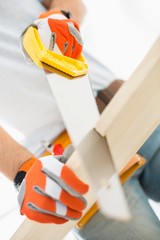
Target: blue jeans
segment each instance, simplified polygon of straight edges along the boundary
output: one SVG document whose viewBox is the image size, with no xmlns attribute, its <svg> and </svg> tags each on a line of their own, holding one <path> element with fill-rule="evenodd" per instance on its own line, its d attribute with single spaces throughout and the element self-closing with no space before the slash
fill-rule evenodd
<svg viewBox="0 0 160 240">
<path fill-rule="evenodd" d="M 160 223 L 157 217 L 150 206 L 148 202 L 148 197 L 156 201 L 160 201 L 160 125 L 152 134 L 148 139 L 143 145 L 138 152 L 147 159 L 147 164 L 136 172 L 132 178 L 123 185 L 124 190 L 132 215 L 131 220 L 126 223 L 121 222 L 110 219 L 107 219 L 99 212 L 95 214 L 81 231 L 75 229 L 74 232 L 76 239 L 97 240 L 160 240 Z"/>
</svg>

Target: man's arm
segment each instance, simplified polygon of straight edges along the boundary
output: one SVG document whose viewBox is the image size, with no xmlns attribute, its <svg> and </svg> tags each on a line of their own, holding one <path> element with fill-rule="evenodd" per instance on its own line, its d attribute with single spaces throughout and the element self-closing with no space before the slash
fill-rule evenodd
<svg viewBox="0 0 160 240">
<path fill-rule="evenodd" d="M 71 169 L 66 166 L 51 155 L 38 159 L 34 158 L 34 156 L 12 138 L 0 127 L 0 171 L 7 177 L 13 181 L 15 186 L 19 192 L 18 197 L 18 201 L 20 209 L 20 213 L 27 216 L 30 219 L 42 223 L 52 223 L 61 224 L 71 220 L 79 220 L 82 216 L 82 212 L 86 207 L 86 201 L 83 196 L 88 190 L 89 186 L 80 180 Z"/>
<path fill-rule="evenodd" d="M 42 4 L 48 9 L 52 9 L 52 8 L 60 10 L 69 11 L 72 15 L 73 19 L 80 25 L 81 25 L 84 19 L 86 12 L 86 8 L 84 3 L 83 0 L 43 0 Z"/>
<path fill-rule="evenodd" d="M 31 153 L 21 145 L 14 140 L 4 129 L 0 128 L 0 172 L 1 172 L 8 178 L 13 181 L 19 169 L 23 163 L 32 157 L 33 157 L 33 154 Z"/>
</svg>

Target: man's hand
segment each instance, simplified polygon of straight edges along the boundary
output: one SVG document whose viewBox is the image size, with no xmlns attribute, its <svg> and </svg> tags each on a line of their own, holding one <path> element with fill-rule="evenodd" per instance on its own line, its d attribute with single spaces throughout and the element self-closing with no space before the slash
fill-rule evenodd
<svg viewBox="0 0 160 240">
<path fill-rule="evenodd" d="M 18 199 L 20 207 L 20 212 L 25 215 L 30 219 L 38 222 L 45 223 L 52 223 L 61 224 L 66 222 L 69 220 L 76 220 L 82 217 L 82 211 L 86 206 L 86 200 L 82 195 L 88 191 L 89 186 L 81 181 L 74 173 L 74 172 L 61 162 L 51 155 L 38 159 L 31 159 L 27 162 L 23 164 L 17 175 L 15 179 L 15 185 L 20 185 Z M 20 179 L 23 174 L 24 170 L 30 165 L 31 165 L 21 184 L 18 183 L 18 178 Z"/>
<path fill-rule="evenodd" d="M 75 58 L 76 58 L 81 54 L 82 50 L 82 45 L 83 45 L 80 33 L 79 28 L 76 22 L 71 19 L 66 18 L 69 14 L 66 12 L 61 11 L 57 10 L 51 10 L 40 15 L 39 19 L 34 22 L 34 23 L 37 27 L 42 42 L 46 48 L 59 54 L 62 54 L 68 57 Z"/>
</svg>

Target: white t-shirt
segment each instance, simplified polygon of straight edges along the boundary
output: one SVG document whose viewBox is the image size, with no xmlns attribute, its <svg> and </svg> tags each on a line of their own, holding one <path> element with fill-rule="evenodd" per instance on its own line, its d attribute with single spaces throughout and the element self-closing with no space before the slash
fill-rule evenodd
<svg viewBox="0 0 160 240">
<path fill-rule="evenodd" d="M 38 18 L 39 14 L 45 11 L 45 9 L 37 0 L 22 0 L 24 1 L 16 0 L 0 0 L 0 79 L 0 125 L 8 131 L 15 139 L 23 144 L 31 151 L 38 156 L 43 150 L 43 141 L 49 141 L 55 138 L 58 134 L 64 130 L 64 124 L 47 81 L 43 70 L 38 68 L 36 65 L 29 65 L 25 62 L 20 49 L 20 36 L 24 29 L 35 20 Z M 107 86 L 115 77 L 110 71 L 98 62 L 94 60 L 91 55 L 85 52 L 84 54 L 89 65 L 89 75 L 94 92 Z"/>
</svg>

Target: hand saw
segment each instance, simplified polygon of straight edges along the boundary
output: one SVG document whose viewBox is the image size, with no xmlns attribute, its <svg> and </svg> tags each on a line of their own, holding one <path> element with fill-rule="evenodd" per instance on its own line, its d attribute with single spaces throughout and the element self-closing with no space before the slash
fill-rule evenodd
<svg viewBox="0 0 160 240">
<path fill-rule="evenodd" d="M 96 131 L 94 127 L 99 118 L 99 113 L 93 94 L 89 79 L 87 74 L 88 66 L 82 54 L 78 59 L 73 59 L 56 53 L 49 50 L 44 47 L 39 36 L 38 31 L 34 26 L 29 26 L 22 36 L 22 48 L 25 55 L 29 61 L 27 62 L 35 62 L 40 67 L 44 69 L 45 73 L 63 119 L 65 125 L 73 144 L 76 148 L 82 158 L 93 185 L 102 211 L 106 215 L 118 219 L 125 220 L 130 217 L 129 211 L 121 185 L 113 163 L 109 145 L 106 138 L 102 137 L 100 133 Z"/>
</svg>

